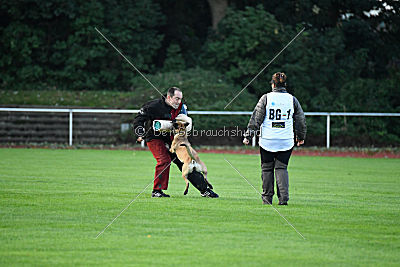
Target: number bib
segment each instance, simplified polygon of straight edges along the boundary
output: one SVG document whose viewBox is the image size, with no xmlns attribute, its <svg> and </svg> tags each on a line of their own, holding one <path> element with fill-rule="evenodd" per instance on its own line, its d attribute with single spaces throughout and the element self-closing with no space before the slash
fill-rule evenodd
<svg viewBox="0 0 400 267">
<path fill-rule="evenodd" d="M 290 93 L 271 92 L 267 94 L 267 98 L 266 113 L 265 118 L 261 127 L 261 137 L 267 139 L 294 139 L 293 122 L 293 112 L 294 110 L 293 97 Z"/>
</svg>

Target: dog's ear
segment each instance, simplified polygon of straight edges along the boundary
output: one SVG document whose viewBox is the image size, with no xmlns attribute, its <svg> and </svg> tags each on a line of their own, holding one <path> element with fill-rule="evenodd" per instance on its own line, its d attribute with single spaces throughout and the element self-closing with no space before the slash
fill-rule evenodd
<svg viewBox="0 0 400 267">
<path fill-rule="evenodd" d="M 177 129 L 179 126 L 177 122 L 175 120 L 173 123 L 173 128 Z"/>
<path fill-rule="evenodd" d="M 184 124 L 186 128 L 190 123 L 188 122 L 186 122 Z"/>
</svg>

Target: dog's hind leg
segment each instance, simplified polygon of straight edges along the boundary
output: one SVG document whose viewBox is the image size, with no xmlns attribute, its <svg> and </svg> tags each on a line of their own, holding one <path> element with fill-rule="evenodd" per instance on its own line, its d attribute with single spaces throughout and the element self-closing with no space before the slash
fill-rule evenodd
<svg viewBox="0 0 400 267">
<path fill-rule="evenodd" d="M 189 170 L 189 163 L 188 165 L 187 163 L 183 165 L 182 170 L 182 176 L 186 184 L 186 189 L 185 187 L 184 195 L 187 195 L 189 187 L 189 182 L 187 178 Z"/>
</svg>

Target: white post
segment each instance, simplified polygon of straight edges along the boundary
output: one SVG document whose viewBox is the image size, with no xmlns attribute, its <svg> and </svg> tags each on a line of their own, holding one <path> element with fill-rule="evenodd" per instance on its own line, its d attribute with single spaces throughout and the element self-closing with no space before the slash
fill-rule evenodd
<svg viewBox="0 0 400 267">
<path fill-rule="evenodd" d="M 72 146 L 73 142 L 73 113 L 71 109 L 69 111 L 69 146 Z"/>
<path fill-rule="evenodd" d="M 330 114 L 328 114 L 327 117 L 327 122 L 326 137 L 326 146 L 329 150 L 330 146 Z"/>
<path fill-rule="evenodd" d="M 252 146 L 255 147 L 256 145 L 256 136 L 254 135 L 252 139 Z"/>
</svg>

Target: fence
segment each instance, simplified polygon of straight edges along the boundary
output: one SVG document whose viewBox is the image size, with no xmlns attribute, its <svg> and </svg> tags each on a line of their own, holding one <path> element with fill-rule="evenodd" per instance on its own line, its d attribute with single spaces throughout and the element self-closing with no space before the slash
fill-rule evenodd
<svg viewBox="0 0 400 267">
<path fill-rule="evenodd" d="M 139 110 L 129 110 L 107 109 L 59 109 L 37 108 L 0 108 L 0 112 L 46 112 L 51 113 L 69 113 L 69 145 L 72 146 L 73 144 L 73 113 L 105 113 L 134 114 L 139 112 Z M 334 112 L 305 112 L 305 116 L 326 116 L 326 147 L 329 148 L 330 146 L 330 120 L 331 116 L 358 116 L 381 117 L 400 117 L 400 113 L 374 113 Z M 190 114 L 197 115 L 249 115 L 249 116 L 253 113 L 249 111 L 190 111 Z M 252 146 L 255 146 L 255 138 L 253 138 Z"/>
</svg>

